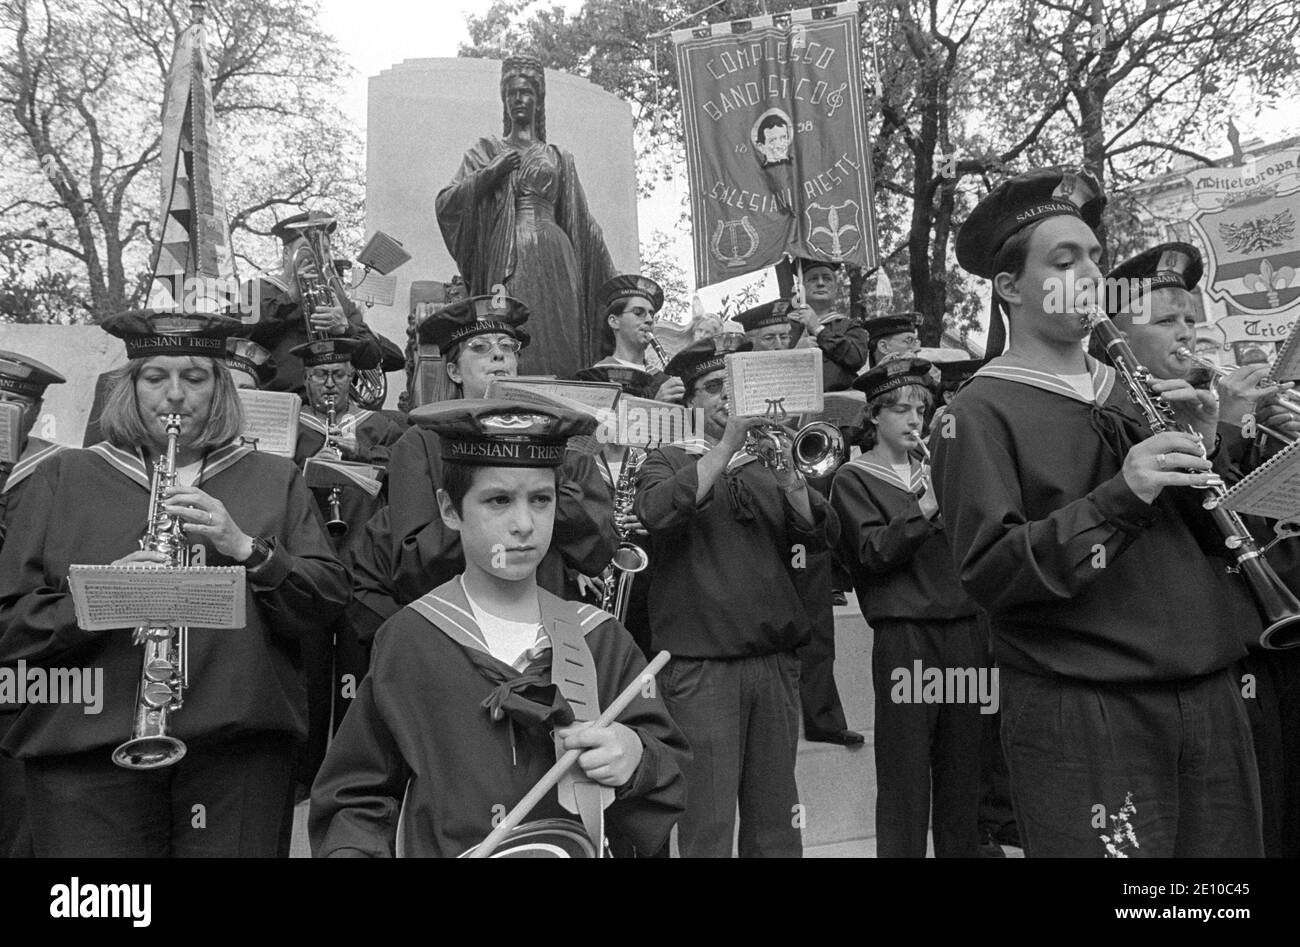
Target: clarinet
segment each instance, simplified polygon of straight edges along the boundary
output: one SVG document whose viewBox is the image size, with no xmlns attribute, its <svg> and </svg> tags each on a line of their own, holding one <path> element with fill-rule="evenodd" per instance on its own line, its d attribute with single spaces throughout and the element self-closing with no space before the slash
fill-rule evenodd
<svg viewBox="0 0 1300 947">
<path fill-rule="evenodd" d="M 1235 564 L 1228 571 L 1240 573 L 1246 580 L 1266 625 L 1259 642 L 1263 648 L 1277 650 L 1300 646 L 1300 601 L 1284 584 L 1266 560 L 1245 524 L 1237 513 L 1222 506 L 1227 490 L 1221 478 L 1212 476 L 1206 486 L 1207 494 L 1203 504 L 1223 536 L 1224 545 L 1232 553 Z M 1144 417 L 1153 434 L 1169 431 L 1194 432 L 1176 422 L 1173 409 L 1167 400 L 1150 389 L 1150 372 L 1138 362 L 1123 335 L 1100 307 L 1093 307 L 1080 319 L 1104 346 L 1131 400 Z"/>
</svg>

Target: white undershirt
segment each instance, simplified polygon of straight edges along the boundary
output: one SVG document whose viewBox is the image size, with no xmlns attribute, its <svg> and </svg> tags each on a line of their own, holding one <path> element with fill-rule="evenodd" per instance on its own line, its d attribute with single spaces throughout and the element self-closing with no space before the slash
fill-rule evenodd
<svg viewBox="0 0 1300 947">
<path fill-rule="evenodd" d="M 1071 375 L 1064 375 L 1060 377 L 1085 399 L 1089 401 L 1093 401 L 1095 396 L 1095 391 L 1090 373 L 1086 373 Z"/>
<path fill-rule="evenodd" d="M 177 485 L 187 487 L 192 486 L 197 480 L 200 474 L 203 460 L 199 460 L 187 465 L 177 467 L 175 471 Z"/>
<path fill-rule="evenodd" d="M 910 484 L 912 474 L 910 462 L 902 464 L 892 464 L 891 466 L 896 474 L 904 484 Z"/>
<path fill-rule="evenodd" d="M 520 671 L 532 660 L 528 653 L 537 642 L 542 630 L 541 624 L 534 622 L 520 622 L 504 619 L 487 612 L 480 608 L 465 589 L 465 595 L 475 620 L 483 634 L 490 655 Z M 462 590 L 465 585 L 462 578 Z"/>
<path fill-rule="evenodd" d="M 617 356 L 611 356 L 612 359 L 620 365 L 636 369 L 642 371 L 647 371 L 647 367 L 644 361 L 639 364 L 635 362 L 621 358 Z"/>
</svg>

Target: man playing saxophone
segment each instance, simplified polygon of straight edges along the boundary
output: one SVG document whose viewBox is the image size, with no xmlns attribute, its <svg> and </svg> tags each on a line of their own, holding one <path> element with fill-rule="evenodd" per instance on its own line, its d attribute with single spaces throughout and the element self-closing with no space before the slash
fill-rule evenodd
<svg viewBox="0 0 1300 947">
<path fill-rule="evenodd" d="M 34 851 L 38 857 L 273 856 L 276 852 L 295 743 L 306 735 L 306 700 L 300 670 L 299 645 L 332 619 L 349 598 L 346 572 L 329 547 L 310 495 L 292 461 L 241 446 L 242 409 L 223 359 L 226 340 L 239 321 L 215 316 L 188 317 L 144 311 L 109 317 L 102 326 L 126 342 L 128 363 L 114 374 L 101 420 L 106 441 L 83 450 L 65 450 L 33 473 L 0 558 L 0 661 L 96 670 L 102 677 L 102 710 L 88 715 L 80 705 L 27 703 L 0 745 L 5 753 L 24 760 Z M 246 627 L 233 630 L 188 629 L 189 679 L 183 706 L 168 718 L 168 735 L 185 743 L 186 754 L 172 765 L 152 770 L 127 769 L 114 762 L 113 750 L 132 736 L 145 649 L 133 644 L 134 628 L 91 633 L 78 628 L 68 578 L 71 564 L 144 564 L 165 562 L 168 554 L 139 547 L 148 518 L 153 462 L 168 446 L 167 426 L 176 416 L 175 484 L 162 490 L 162 513 L 179 523 L 194 565 L 244 567 Z"/>
</svg>

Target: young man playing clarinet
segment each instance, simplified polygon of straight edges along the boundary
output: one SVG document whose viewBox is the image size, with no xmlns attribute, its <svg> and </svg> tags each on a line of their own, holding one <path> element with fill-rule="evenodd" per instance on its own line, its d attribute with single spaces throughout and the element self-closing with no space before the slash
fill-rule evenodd
<svg viewBox="0 0 1300 947">
<path fill-rule="evenodd" d="M 929 361 L 904 357 L 888 361 L 859 376 L 854 386 L 868 397 L 863 423 L 869 448 L 835 473 L 830 501 L 841 521 L 841 559 L 850 566 L 863 615 L 873 630 L 872 674 L 875 694 L 876 828 L 878 857 L 925 858 L 931 823 L 936 857 L 976 856 L 980 770 L 981 713 L 974 684 L 988 670 L 988 639 L 974 603 L 959 585 L 927 467 L 910 456 L 921 442 L 924 418 L 933 400 L 929 388 Z M 937 703 L 913 703 L 911 686 L 900 691 L 899 670 L 910 680 L 918 666 L 937 670 L 947 680 L 955 680 L 952 671 L 971 679 L 972 689 L 959 700 L 949 692 Z"/>
<path fill-rule="evenodd" d="M 1010 316 L 1011 345 L 958 392 L 935 442 L 935 485 L 961 582 L 990 615 L 1001 685 L 1002 735 L 1022 839 L 1028 856 L 1257 856 L 1262 853 L 1259 789 L 1248 724 L 1232 666 L 1246 653 L 1241 641 L 1260 630 L 1259 615 L 1242 587 L 1219 580 L 1224 562 L 1207 556 L 1201 541 L 1210 526 L 1194 490 L 1210 482 L 1215 425 L 1185 380 L 1156 380 L 1151 384 L 1204 439 L 1174 430 L 1152 435 L 1110 369 L 1085 355 L 1082 345 L 1092 321 L 1083 316 L 1101 297 L 1101 247 L 1094 232 L 1106 200 L 1098 183 L 1084 172 L 1040 170 L 1006 180 L 981 202 L 958 232 L 957 259 L 969 273 L 992 281 L 995 307 L 988 349 L 1000 354 L 1005 337 L 1001 309 Z"/>
<path fill-rule="evenodd" d="M 679 850 L 684 857 L 730 857 L 739 802 L 739 856 L 800 857 L 800 811 L 794 773 L 800 719 L 798 647 L 807 641 L 812 628 L 795 576 L 815 554 L 830 548 L 839 536 L 836 516 L 796 469 L 785 441 L 786 470 L 769 470 L 743 449 L 748 432 L 766 421 L 729 415 L 724 353 L 717 353 L 711 340 L 690 345 L 671 360 L 667 371 L 683 379 L 687 406 L 703 419 L 702 439 L 652 450 L 642 468 L 635 505 L 636 515 L 650 533 L 657 566 L 650 589 L 652 642 L 674 654 L 661 681 L 665 702 L 691 744 L 693 758 L 687 769 L 688 806 L 679 825 Z"/>
<path fill-rule="evenodd" d="M 417 408 L 411 418 L 440 439 L 443 469 L 436 500 L 444 526 L 458 535 L 464 553 L 462 572 L 395 614 L 377 632 L 372 668 L 328 753 L 313 791 L 310 828 L 314 856 L 394 856 L 400 831 L 405 856 L 457 856 L 480 842 L 567 749 L 581 749 L 576 772 L 534 810 L 533 818 L 578 818 L 597 847 L 607 819 L 610 834 L 647 853 L 662 847 L 684 804 L 685 742 L 653 688 L 647 688 L 606 728 L 590 724 L 643 670 L 646 663 L 619 622 L 594 606 L 563 601 L 539 587 L 538 568 L 551 544 L 567 437 L 592 433 L 597 421 L 589 416 L 494 399 L 475 399 Z"/>
<path fill-rule="evenodd" d="M 608 354 L 593 367 L 622 367 L 650 373 L 654 379 L 654 389 L 644 397 L 680 404 L 683 393 L 680 380 L 664 373 L 653 331 L 656 318 L 664 303 L 663 289 L 653 280 L 639 275 L 630 274 L 615 276 L 602 287 L 600 295 L 603 320 L 600 327 L 603 348 Z M 654 351 L 653 367 L 648 352 Z"/>
</svg>

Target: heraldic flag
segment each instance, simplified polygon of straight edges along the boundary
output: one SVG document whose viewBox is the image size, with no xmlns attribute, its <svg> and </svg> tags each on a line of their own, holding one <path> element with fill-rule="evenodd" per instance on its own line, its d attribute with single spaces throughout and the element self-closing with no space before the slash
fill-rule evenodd
<svg viewBox="0 0 1300 947">
<path fill-rule="evenodd" d="M 155 252 L 149 307 L 165 311 L 197 308 L 206 312 L 220 307 L 220 300 L 228 298 L 237 284 L 222 188 L 220 159 L 212 101 L 210 64 L 206 54 L 202 3 L 195 3 L 193 22 L 179 36 L 165 88 L 161 150 L 161 237 Z"/>
<path fill-rule="evenodd" d="M 682 93 L 693 224 L 697 286 L 711 284 L 773 265 L 785 256 L 841 262 L 868 268 L 876 266 L 877 243 L 860 65 L 857 3 L 841 4 L 674 32 Z"/>
</svg>

